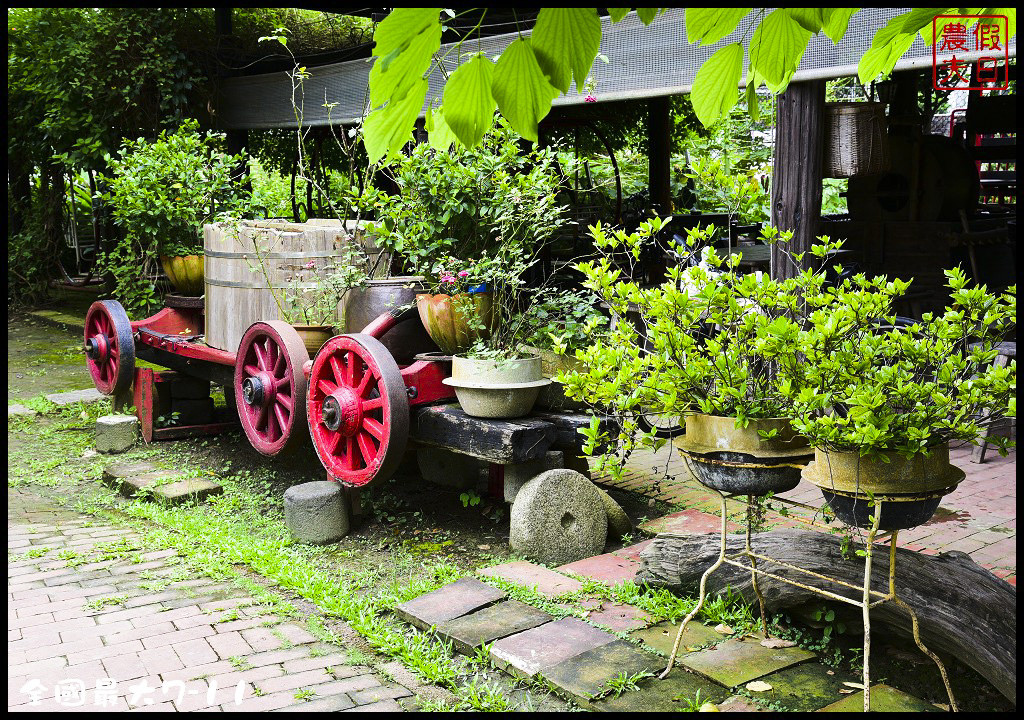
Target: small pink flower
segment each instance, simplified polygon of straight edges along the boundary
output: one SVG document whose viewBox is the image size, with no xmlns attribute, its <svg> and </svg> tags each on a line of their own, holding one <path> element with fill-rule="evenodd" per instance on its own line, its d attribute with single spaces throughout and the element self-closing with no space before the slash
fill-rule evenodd
<svg viewBox="0 0 1024 720">
<path fill-rule="evenodd" d="M 441 275 L 441 283 L 454 283 L 456 279 L 453 275 L 447 273 Z"/>
<path fill-rule="evenodd" d="M 591 94 L 588 94 L 584 99 L 586 103 L 593 103 L 597 102 L 597 98 Z"/>
<path fill-rule="evenodd" d="M 315 260 L 311 260 L 303 266 L 306 269 L 313 269 L 315 266 Z"/>
<path fill-rule="evenodd" d="M 468 277 L 469 273 L 468 271 L 464 270 L 458 272 L 458 276 L 462 278 Z"/>
</svg>

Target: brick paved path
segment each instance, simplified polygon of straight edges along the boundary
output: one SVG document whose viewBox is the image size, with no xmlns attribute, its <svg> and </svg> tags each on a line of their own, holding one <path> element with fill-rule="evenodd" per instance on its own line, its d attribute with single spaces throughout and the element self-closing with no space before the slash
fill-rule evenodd
<svg viewBox="0 0 1024 720">
<path fill-rule="evenodd" d="M 972 445 L 950 448 L 950 462 L 966 472 L 966 478 L 954 492 L 943 498 L 938 512 L 927 524 L 899 533 L 899 546 L 929 554 L 954 551 L 966 552 L 979 564 L 1016 586 L 1016 454 L 1013 450 L 1005 459 L 992 450 L 985 462 L 979 465 L 970 461 Z M 639 450 L 633 453 L 622 482 L 614 482 L 609 478 L 595 478 L 600 484 L 634 491 L 673 504 L 694 508 L 688 522 L 691 532 L 718 532 L 719 499 L 693 479 L 679 456 L 668 443 L 658 454 Z M 802 481 L 795 489 L 780 495 L 819 508 L 823 502 L 820 489 Z M 773 526 L 807 528 L 805 524 L 772 515 Z M 654 478 L 663 474 L 666 464 L 675 480 L 654 484 Z M 810 517 L 811 513 L 797 509 L 792 514 Z"/>
<path fill-rule="evenodd" d="M 368 667 L 354 663 L 344 648 L 318 641 L 296 619 L 282 621 L 265 607 L 253 605 L 243 589 L 207 578 L 186 578 L 174 550 L 124 553 L 136 538 L 123 528 L 92 522 L 88 516 L 47 506 L 38 498 L 8 488 L 8 710 L 192 710 L 261 711 L 281 709 L 309 711 L 364 710 L 402 711 L 396 699 L 413 695 L 407 688 L 379 677 Z M 121 557 L 102 559 L 103 552 L 121 548 Z"/>
</svg>

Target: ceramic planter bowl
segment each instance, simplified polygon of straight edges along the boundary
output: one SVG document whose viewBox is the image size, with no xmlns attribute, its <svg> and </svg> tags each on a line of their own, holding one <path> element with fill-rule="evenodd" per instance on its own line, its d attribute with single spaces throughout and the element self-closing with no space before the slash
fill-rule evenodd
<svg viewBox="0 0 1024 720">
<path fill-rule="evenodd" d="M 160 258 L 162 269 L 176 290 L 183 295 L 198 296 L 204 294 L 204 255 L 174 256 L 162 256 Z"/>
<path fill-rule="evenodd" d="M 803 466 L 812 459 L 812 452 L 805 441 L 793 430 L 788 420 L 783 418 L 751 419 L 746 428 L 735 428 L 735 418 L 697 414 L 686 416 L 686 434 L 673 440 L 673 444 L 689 460 L 689 464 L 698 480 L 706 486 L 725 493 L 758 496 L 790 490 L 799 483 Z M 759 431 L 779 430 L 777 436 L 769 440 L 761 439 Z"/>
<path fill-rule="evenodd" d="M 313 358 L 319 350 L 330 338 L 334 336 L 334 330 L 332 326 L 292 324 L 305 346 L 310 358 Z"/>
<path fill-rule="evenodd" d="M 894 452 L 882 452 L 889 462 L 873 457 L 862 457 L 856 452 L 815 450 L 815 458 L 803 471 L 803 478 L 818 487 L 837 518 L 849 525 L 864 528 L 871 527 L 876 507 L 870 506 L 869 491 L 881 505 L 880 529 L 888 531 L 911 528 L 927 522 L 937 509 L 942 497 L 953 491 L 966 475 L 963 471 L 950 464 L 948 445 L 933 447 L 927 456 L 919 454 L 910 457 Z"/>
<path fill-rule="evenodd" d="M 490 292 L 476 292 L 453 296 L 438 294 L 416 294 L 417 309 L 422 323 L 431 339 L 447 355 L 455 355 L 469 349 L 478 338 L 486 338 L 493 322 L 492 297 Z"/>
<path fill-rule="evenodd" d="M 473 417 L 490 418 L 513 418 L 525 416 L 531 411 L 541 389 L 550 384 L 551 380 L 542 378 L 542 366 L 540 358 L 536 356 L 526 358 L 500 361 L 471 359 L 455 355 L 452 362 L 452 376 L 443 380 L 444 384 L 453 387 L 459 402 L 466 414 Z"/>
</svg>

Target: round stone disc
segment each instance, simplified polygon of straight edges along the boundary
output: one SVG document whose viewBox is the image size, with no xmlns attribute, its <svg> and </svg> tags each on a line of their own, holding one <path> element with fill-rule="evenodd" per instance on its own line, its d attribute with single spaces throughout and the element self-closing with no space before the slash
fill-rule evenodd
<svg viewBox="0 0 1024 720">
<path fill-rule="evenodd" d="M 512 505 L 510 517 L 510 546 L 513 551 L 552 566 L 574 562 L 603 552 L 608 532 L 607 510 L 597 487 L 581 474 L 573 470 L 555 469 L 543 472 L 526 483 L 519 491 Z"/>
</svg>

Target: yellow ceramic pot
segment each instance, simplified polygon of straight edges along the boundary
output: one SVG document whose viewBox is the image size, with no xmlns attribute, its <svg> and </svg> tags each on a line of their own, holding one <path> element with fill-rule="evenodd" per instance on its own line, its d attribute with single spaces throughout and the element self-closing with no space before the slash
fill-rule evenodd
<svg viewBox="0 0 1024 720">
<path fill-rule="evenodd" d="M 204 294 L 204 255 L 189 255 L 187 256 L 160 256 L 161 267 L 176 290 L 181 294 L 186 295 L 198 296 Z"/>
</svg>

